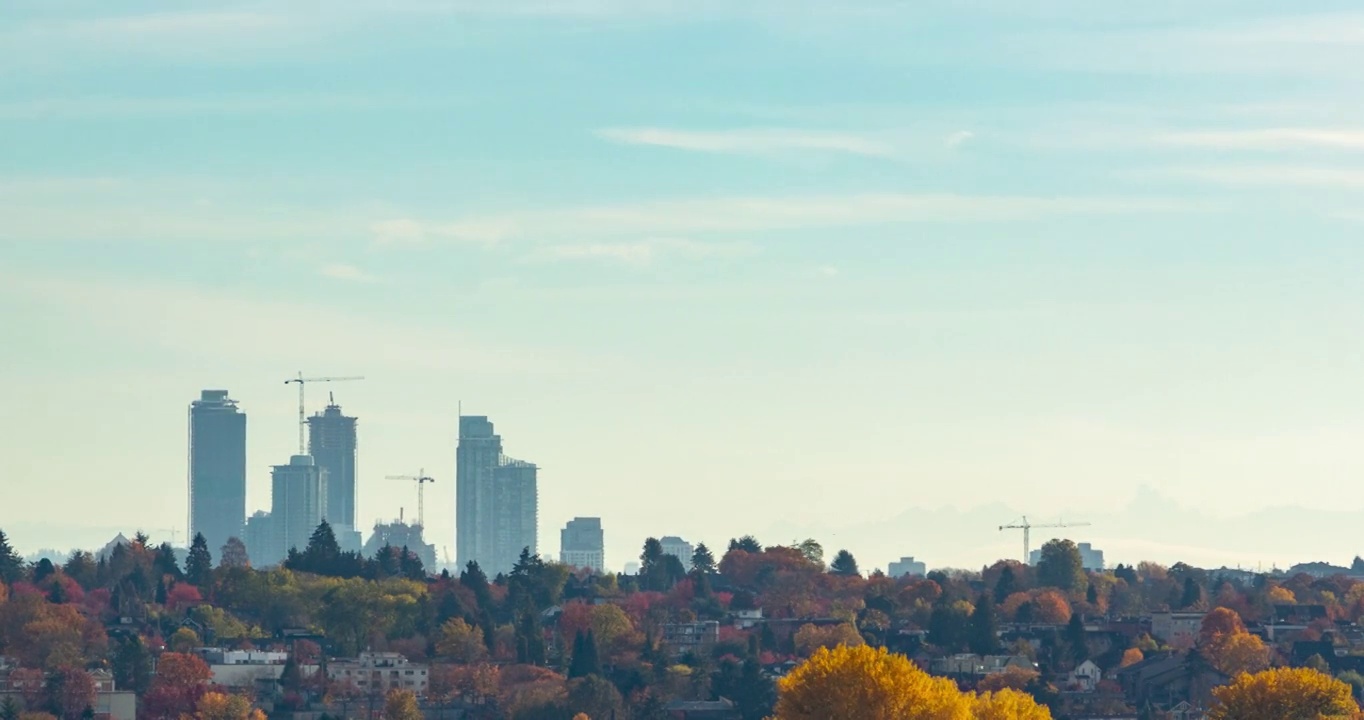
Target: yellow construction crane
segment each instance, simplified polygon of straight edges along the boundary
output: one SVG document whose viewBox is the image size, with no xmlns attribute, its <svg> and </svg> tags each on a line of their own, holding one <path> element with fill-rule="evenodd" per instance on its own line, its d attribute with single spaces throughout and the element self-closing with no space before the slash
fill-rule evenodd
<svg viewBox="0 0 1364 720">
<path fill-rule="evenodd" d="M 298 455 L 306 454 L 305 445 L 305 427 L 307 422 L 305 404 L 305 395 L 304 388 L 307 383 L 326 382 L 355 381 L 365 379 L 359 376 L 343 377 L 325 377 L 307 378 L 299 371 L 297 377 L 286 380 L 284 384 L 298 384 L 298 390 L 299 446 Z"/>
<path fill-rule="evenodd" d="M 1021 529 L 1023 533 L 1023 564 L 1029 564 L 1030 558 L 1030 529 L 1035 528 L 1062 528 L 1090 526 L 1090 522 L 1077 522 L 1071 523 L 1059 522 L 1051 524 L 1031 524 L 1024 515 L 1020 523 L 999 526 L 1000 531 L 1011 529 Z"/>
<path fill-rule="evenodd" d="M 423 468 L 417 475 L 390 475 L 385 477 L 391 480 L 395 479 L 399 480 L 416 481 L 418 489 L 418 526 L 424 528 L 424 485 L 427 483 L 434 483 L 435 479 L 426 475 Z"/>
</svg>

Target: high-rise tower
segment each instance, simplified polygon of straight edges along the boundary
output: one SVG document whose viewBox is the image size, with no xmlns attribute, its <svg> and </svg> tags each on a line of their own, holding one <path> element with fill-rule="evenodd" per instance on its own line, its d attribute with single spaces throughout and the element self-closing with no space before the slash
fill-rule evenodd
<svg viewBox="0 0 1364 720">
<path fill-rule="evenodd" d="M 456 553 L 460 567 L 474 560 L 490 575 L 510 571 L 522 549 L 528 548 L 533 553 L 537 552 L 537 466 L 503 456 L 501 439 L 486 416 L 461 416 L 456 473 Z"/>
<path fill-rule="evenodd" d="M 273 536 L 272 561 L 277 562 L 285 557 L 290 549 L 304 550 L 313 532 L 327 515 L 328 477 L 309 455 L 294 455 L 288 465 L 274 466 L 272 472 L 272 509 L 270 515 Z"/>
<path fill-rule="evenodd" d="M 356 418 L 344 415 L 340 407 L 332 401 L 323 411 L 309 418 L 309 451 L 319 468 L 325 473 L 327 491 L 326 518 L 331 525 L 343 550 L 359 550 L 359 538 L 356 529 L 356 451 L 357 445 Z"/>
<path fill-rule="evenodd" d="M 227 390 L 202 390 L 200 400 L 192 402 L 189 413 L 189 540 L 198 532 L 204 535 L 211 553 L 217 557 L 229 537 L 241 537 L 246 516 L 246 415 L 238 410 L 236 401 L 231 399 Z"/>
<path fill-rule="evenodd" d="M 604 553 L 604 535 L 600 518 L 594 517 L 577 517 L 567 523 L 561 531 L 560 562 L 571 567 L 586 568 L 600 572 L 605 570 Z"/>
</svg>

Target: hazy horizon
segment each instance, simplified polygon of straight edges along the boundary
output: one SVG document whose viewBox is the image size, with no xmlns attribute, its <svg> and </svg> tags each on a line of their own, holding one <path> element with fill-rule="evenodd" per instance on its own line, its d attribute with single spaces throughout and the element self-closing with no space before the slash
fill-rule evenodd
<svg viewBox="0 0 1364 720">
<path fill-rule="evenodd" d="M 1117 8 L 1078 2 L 695 2 L 603 0 L 406 0 L 386 5 L 197 0 L 166 12 L 159 3 L 17 0 L 0 26 L 0 270 L 0 435 L 0 526 L 23 551 L 97 544 L 94 531 L 186 532 L 186 407 L 204 388 L 227 388 L 248 415 L 248 511 L 268 507 L 269 469 L 296 452 L 296 374 L 366 376 L 365 381 L 309 386 L 309 415 L 332 393 L 359 422 L 358 515 L 363 525 L 415 511 L 414 484 L 383 478 L 425 469 L 428 540 L 452 556 L 456 410 L 491 417 L 509 455 L 539 464 L 540 552 L 557 558 L 558 530 L 573 516 L 602 516 L 610 567 L 619 569 L 648 536 L 679 535 L 721 551 L 728 538 L 752 532 L 768 544 L 814 536 L 830 551 L 847 546 L 867 569 L 910 554 L 938 568 L 1019 556 L 1022 538 L 996 529 L 1020 517 L 1093 521 L 1069 535 L 1125 560 L 1285 564 L 1364 553 L 1348 532 L 1364 501 L 1336 493 L 1364 475 L 1363 285 L 1364 109 L 1357 100 L 1364 14 L 1350 2 L 1154 2 Z"/>
</svg>

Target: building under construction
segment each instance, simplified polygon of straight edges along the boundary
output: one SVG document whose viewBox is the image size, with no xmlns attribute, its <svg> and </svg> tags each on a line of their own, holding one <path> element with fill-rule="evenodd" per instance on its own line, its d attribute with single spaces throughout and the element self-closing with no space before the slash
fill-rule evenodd
<svg viewBox="0 0 1364 720">
<path fill-rule="evenodd" d="M 420 559 L 424 567 L 429 571 L 436 567 L 436 551 L 435 546 L 424 541 L 422 525 L 418 524 L 409 524 L 400 519 L 388 523 L 376 522 L 372 534 L 364 545 L 363 551 L 364 557 L 373 558 L 383 547 L 406 548 Z"/>
</svg>

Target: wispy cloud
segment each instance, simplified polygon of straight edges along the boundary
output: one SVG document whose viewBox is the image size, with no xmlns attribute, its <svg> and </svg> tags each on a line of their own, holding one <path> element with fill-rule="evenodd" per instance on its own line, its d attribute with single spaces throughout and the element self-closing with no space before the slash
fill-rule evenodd
<svg viewBox="0 0 1364 720">
<path fill-rule="evenodd" d="M 700 152 L 742 154 L 763 154 L 792 151 L 833 152 L 864 156 L 883 157 L 894 154 L 895 148 L 886 143 L 859 134 L 776 128 L 718 130 L 682 130 L 652 127 L 610 128 L 599 130 L 597 134 L 604 139 L 623 144 L 661 147 Z"/>
<path fill-rule="evenodd" d="M 350 282 L 367 283 L 377 282 L 377 278 L 350 264 L 340 263 L 330 263 L 318 268 L 318 274 L 324 277 Z"/>
<path fill-rule="evenodd" d="M 410 218 L 398 218 L 375 222 L 370 227 L 375 243 L 379 245 L 394 245 L 417 244 L 425 242 L 428 237 L 425 226 L 421 223 Z"/>
<path fill-rule="evenodd" d="M 632 265 L 648 265 L 665 257 L 692 260 L 725 257 L 735 257 L 753 252 L 752 246 L 736 243 L 711 243 L 675 238 L 652 238 L 633 242 L 570 244 L 549 245 L 532 253 L 526 259 L 534 261 L 575 260 L 606 260 Z"/>
<path fill-rule="evenodd" d="M 1322 148 L 1364 150 L 1364 129 L 1295 128 L 1268 128 L 1264 129 L 1167 133 L 1156 137 L 1156 141 L 1161 144 L 1219 149 L 1278 150 L 1305 148 Z"/>
<path fill-rule="evenodd" d="M 1225 186 L 1296 186 L 1329 189 L 1355 189 L 1364 188 L 1364 170 L 1314 166 L 1242 165 L 1224 165 L 1220 166 L 1186 166 L 1166 168 L 1154 174 L 1179 177 Z"/>
<path fill-rule="evenodd" d="M 525 238 L 550 240 L 608 236 L 689 237 L 701 234 L 846 227 L 889 223 L 948 222 L 967 223 L 1017 220 L 1062 215 L 1083 215 L 1181 211 L 1190 207 L 1181 201 L 1164 198 L 1122 197 L 1051 197 L 878 193 L 847 195 L 776 196 L 743 196 L 599 206 L 462 218 L 453 223 L 425 226 L 428 233 L 442 233 L 459 239 L 494 238 L 498 241 Z"/>
<path fill-rule="evenodd" d="M 976 135 L 972 132 L 967 130 L 961 130 L 949 135 L 945 143 L 949 149 L 955 149 L 970 140 Z"/>
</svg>

